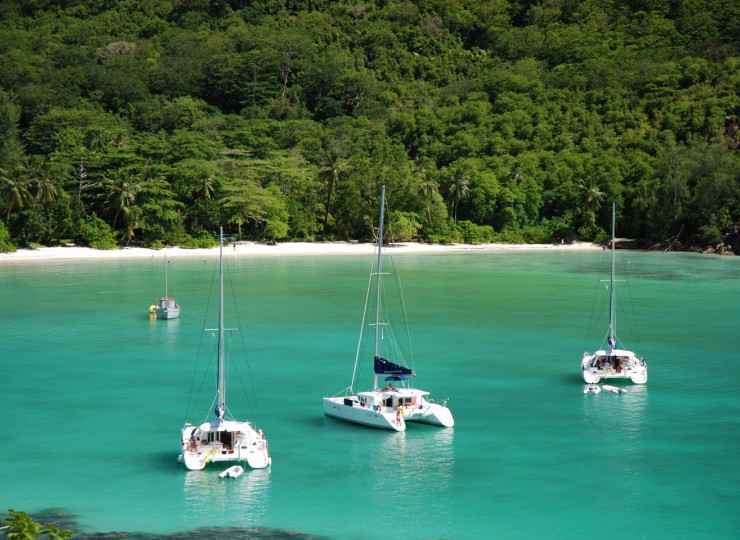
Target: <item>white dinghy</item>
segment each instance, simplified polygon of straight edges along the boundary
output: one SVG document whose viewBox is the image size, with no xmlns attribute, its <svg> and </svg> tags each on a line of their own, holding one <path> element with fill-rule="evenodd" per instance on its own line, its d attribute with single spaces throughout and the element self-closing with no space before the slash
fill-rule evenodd
<svg viewBox="0 0 740 540">
<path fill-rule="evenodd" d="M 244 473 L 244 468 L 239 465 L 234 465 L 218 474 L 220 478 L 237 478 Z"/>
</svg>

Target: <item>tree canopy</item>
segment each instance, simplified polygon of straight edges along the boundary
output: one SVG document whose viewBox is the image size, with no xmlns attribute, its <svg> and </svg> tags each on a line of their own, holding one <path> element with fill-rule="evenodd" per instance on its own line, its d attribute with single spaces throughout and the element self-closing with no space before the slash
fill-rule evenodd
<svg viewBox="0 0 740 540">
<path fill-rule="evenodd" d="M 218 224 L 226 224 L 232 234 L 251 239 L 360 239 L 370 237 L 382 183 L 406 237 L 440 242 L 483 241 L 539 242 L 573 238 L 596 239 L 610 226 L 610 201 L 617 202 L 619 235 L 639 238 L 646 247 L 676 236 L 685 246 L 717 245 L 740 221 L 740 4 L 718 0 L 537 0 L 370 0 L 361 3 L 323 0 L 237 1 L 0 1 L 0 222 L 4 246 L 64 242 L 156 245 L 211 240 Z"/>
</svg>

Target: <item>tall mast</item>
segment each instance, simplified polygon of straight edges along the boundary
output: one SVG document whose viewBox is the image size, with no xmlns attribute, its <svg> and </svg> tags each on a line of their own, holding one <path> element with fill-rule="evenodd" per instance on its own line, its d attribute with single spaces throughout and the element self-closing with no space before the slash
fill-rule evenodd
<svg viewBox="0 0 740 540">
<path fill-rule="evenodd" d="M 218 335 L 218 348 L 217 355 L 218 359 L 217 368 L 217 402 L 216 415 L 219 422 L 224 419 L 225 409 L 224 367 L 223 364 L 224 334 L 224 319 L 223 296 L 223 234 L 222 227 L 219 228 L 219 273 L 220 277 L 219 300 Z"/>
<path fill-rule="evenodd" d="M 375 337 L 374 358 L 378 356 L 378 349 L 380 326 L 380 311 L 381 289 L 382 262 L 381 255 L 383 240 L 383 227 L 384 217 L 385 195 L 385 185 L 382 186 L 381 194 L 380 215 L 378 237 L 378 257 L 377 264 L 376 287 L 376 302 L 375 325 Z M 374 376 L 374 389 L 377 389 L 377 373 Z"/>
<path fill-rule="evenodd" d="M 610 292 L 610 303 L 609 326 L 609 336 L 608 338 L 610 349 L 616 349 L 616 330 L 615 307 L 615 281 L 614 277 L 615 273 L 615 204 L 613 201 L 612 208 L 612 222 L 611 263 Z"/>
<path fill-rule="evenodd" d="M 166 252 L 164 257 L 165 267 L 165 298 L 169 298 L 168 291 L 168 264 L 166 254 Z"/>
</svg>

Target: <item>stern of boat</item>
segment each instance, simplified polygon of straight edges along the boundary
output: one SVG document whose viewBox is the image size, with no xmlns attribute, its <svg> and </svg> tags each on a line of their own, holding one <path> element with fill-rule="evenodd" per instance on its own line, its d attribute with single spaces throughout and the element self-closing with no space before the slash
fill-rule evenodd
<svg viewBox="0 0 740 540">
<path fill-rule="evenodd" d="M 636 384 L 646 384 L 648 376 L 647 369 L 647 365 L 642 365 L 638 369 L 634 369 L 630 377 L 631 381 Z"/>
<path fill-rule="evenodd" d="M 423 406 L 405 415 L 407 420 L 417 422 L 444 427 L 450 428 L 454 426 L 454 419 L 450 410 L 444 405 L 424 401 Z"/>
</svg>

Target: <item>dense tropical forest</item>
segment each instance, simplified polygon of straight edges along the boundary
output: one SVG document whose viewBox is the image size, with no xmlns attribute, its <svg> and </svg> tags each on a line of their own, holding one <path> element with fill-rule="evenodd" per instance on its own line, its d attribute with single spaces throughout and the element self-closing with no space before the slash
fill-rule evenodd
<svg viewBox="0 0 740 540">
<path fill-rule="evenodd" d="M 575 239 L 603 240 L 610 223 L 611 200 L 617 203 L 619 235 L 637 239 L 646 247 L 677 248 L 715 246 L 740 225 L 740 3 L 724 0 L 370 0 L 359 2 L 326 0 L 0 0 L 0 250 L 71 242 L 105 249 L 130 243 L 154 247 L 211 245 L 219 223 L 237 238 L 260 240 L 372 239 L 381 184 L 386 184 L 395 238 L 437 242 L 546 242 Z"/>
</svg>

